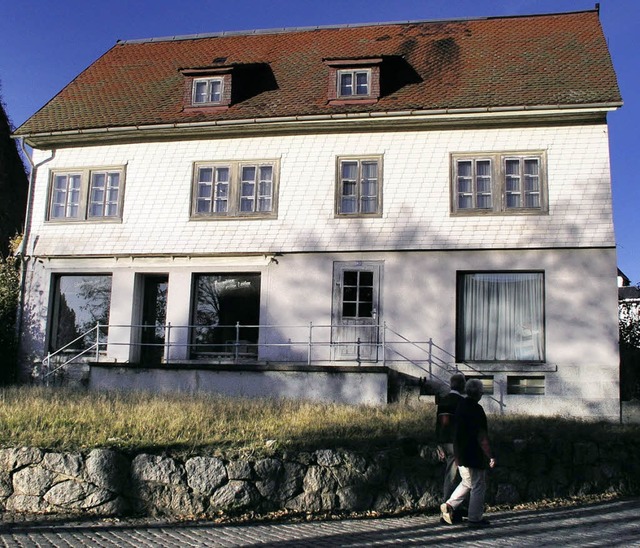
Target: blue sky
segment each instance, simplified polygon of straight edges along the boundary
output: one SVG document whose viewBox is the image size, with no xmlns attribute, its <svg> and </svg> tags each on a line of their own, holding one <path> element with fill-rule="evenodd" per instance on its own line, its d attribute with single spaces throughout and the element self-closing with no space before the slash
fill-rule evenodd
<svg viewBox="0 0 640 548">
<path fill-rule="evenodd" d="M 17 127 L 40 108 L 78 74 L 121 39 L 131 39 L 225 31 L 355 23 L 458 18 L 587 10 L 595 8 L 595 0 L 234 0 L 230 3 L 213 0 L 2 0 L 0 7 L 0 93 L 10 120 Z M 611 157 L 618 265 L 634 283 L 640 282 L 640 224 L 638 217 L 640 202 L 640 170 L 636 165 L 639 150 L 640 106 L 640 48 L 639 44 L 640 0 L 600 0 L 600 16 L 611 53 L 625 104 L 622 109 L 609 114 Z"/>
</svg>

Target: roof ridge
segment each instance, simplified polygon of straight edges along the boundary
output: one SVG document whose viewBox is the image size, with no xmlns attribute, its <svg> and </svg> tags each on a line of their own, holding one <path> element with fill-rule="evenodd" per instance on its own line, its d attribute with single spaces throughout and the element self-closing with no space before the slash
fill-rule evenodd
<svg viewBox="0 0 640 548">
<path fill-rule="evenodd" d="M 598 12 L 597 8 L 592 9 L 563 12 L 493 16 L 463 17 L 457 18 L 429 19 L 406 20 L 382 22 L 352 23 L 311 26 L 274 28 L 230 31 L 222 31 L 210 33 L 202 33 L 124 40 L 117 39 L 116 43 L 120 45 L 158 42 L 178 41 L 235 36 L 242 36 L 291 33 L 296 32 L 309 32 L 319 30 L 327 30 L 347 28 L 375 27 L 414 24 L 459 22 L 503 19 L 565 15 L 590 12 Z"/>
</svg>

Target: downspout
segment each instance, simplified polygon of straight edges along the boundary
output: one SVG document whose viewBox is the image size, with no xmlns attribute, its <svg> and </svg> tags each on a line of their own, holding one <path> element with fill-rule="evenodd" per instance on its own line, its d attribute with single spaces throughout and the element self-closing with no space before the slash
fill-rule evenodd
<svg viewBox="0 0 640 548">
<path fill-rule="evenodd" d="M 20 138 L 19 141 L 23 155 L 28 161 L 30 168 L 28 183 L 27 205 L 26 209 L 23 235 L 22 240 L 15 254 L 20 260 L 21 271 L 20 274 L 19 297 L 18 308 L 16 318 L 16 324 L 15 333 L 19 340 L 22 329 L 24 302 L 25 302 L 25 294 L 27 263 L 29 258 L 26 252 L 28 239 L 29 240 L 33 205 L 33 188 L 38 168 L 44 164 L 52 160 L 55 156 L 55 149 L 53 149 L 50 157 L 35 165 L 24 144 L 24 138 Z"/>
</svg>

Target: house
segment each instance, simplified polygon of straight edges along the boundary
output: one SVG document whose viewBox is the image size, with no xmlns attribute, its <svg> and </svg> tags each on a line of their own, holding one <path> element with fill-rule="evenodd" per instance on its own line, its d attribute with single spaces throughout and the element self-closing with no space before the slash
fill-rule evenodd
<svg viewBox="0 0 640 548">
<path fill-rule="evenodd" d="M 381 405 L 393 398 L 393 379 L 443 384 L 456 369 L 485 380 L 488 410 L 619 418 L 616 271 L 606 116 L 623 104 L 597 10 L 558 14 L 254 31 L 117 42 L 14 133 L 33 148 L 36 167 L 24 252 L 25 304 L 20 328 L 24 378 L 35 375 L 44 382 L 83 383 L 96 389 L 208 390 L 232 395 L 290 397 Z"/>
</svg>

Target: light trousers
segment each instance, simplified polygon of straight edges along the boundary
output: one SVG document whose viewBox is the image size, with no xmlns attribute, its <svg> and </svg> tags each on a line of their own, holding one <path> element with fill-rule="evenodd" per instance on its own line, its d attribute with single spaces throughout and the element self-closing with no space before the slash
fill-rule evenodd
<svg viewBox="0 0 640 548">
<path fill-rule="evenodd" d="M 468 517 L 469 521 L 481 521 L 484 510 L 484 503 L 486 488 L 486 470 L 459 466 L 458 471 L 461 477 L 461 481 L 455 489 L 450 497 L 446 502 L 455 510 L 463 503 L 467 496 L 469 496 L 469 508 Z"/>
<path fill-rule="evenodd" d="M 455 460 L 453 443 L 442 443 L 440 446 L 445 456 L 445 469 L 443 485 L 443 493 L 445 501 L 449 499 L 456 487 L 458 478 L 458 467 Z"/>
</svg>

